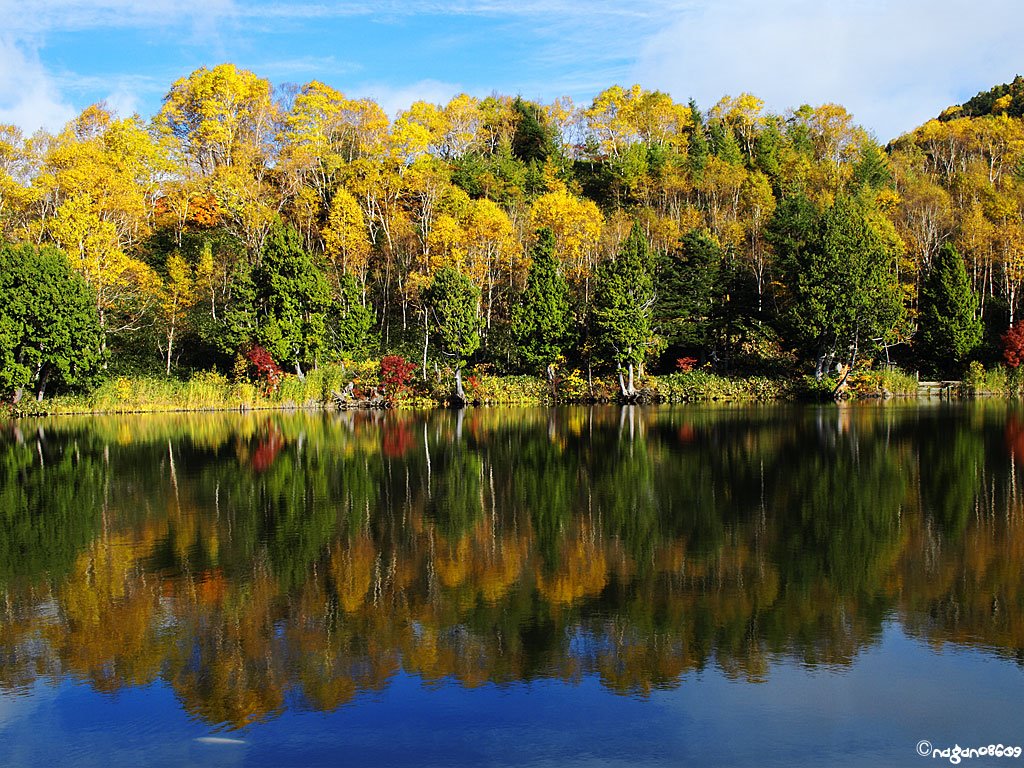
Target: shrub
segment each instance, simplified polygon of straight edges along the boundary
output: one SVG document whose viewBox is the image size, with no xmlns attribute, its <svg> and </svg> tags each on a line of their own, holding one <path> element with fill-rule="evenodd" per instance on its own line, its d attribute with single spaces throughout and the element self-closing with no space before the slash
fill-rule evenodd
<svg viewBox="0 0 1024 768">
<path fill-rule="evenodd" d="M 997 366 L 987 371 L 979 361 L 973 361 L 969 364 L 964 383 L 971 394 L 1002 394 L 1008 392 L 1010 380 L 1006 369 L 1001 366 Z"/>
<path fill-rule="evenodd" d="M 263 382 L 267 392 L 272 393 L 277 389 L 283 379 L 284 373 L 267 350 L 259 345 L 254 345 L 245 353 L 245 357 L 256 370 L 258 378 Z"/>
<path fill-rule="evenodd" d="M 393 403 L 399 400 L 411 390 L 410 383 L 418 366 L 400 355 L 387 355 L 380 360 L 380 370 L 379 374 L 382 387 L 388 402 Z"/>
<path fill-rule="evenodd" d="M 1024 360 L 1024 322 L 1019 322 L 1010 327 L 1001 337 L 1003 348 L 1003 356 L 1006 362 L 1010 367 L 1015 369 L 1019 367 Z"/>
</svg>

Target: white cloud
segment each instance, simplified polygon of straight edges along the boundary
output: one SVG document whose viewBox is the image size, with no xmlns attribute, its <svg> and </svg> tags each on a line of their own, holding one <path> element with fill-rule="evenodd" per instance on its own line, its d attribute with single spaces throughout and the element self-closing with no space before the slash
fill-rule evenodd
<svg viewBox="0 0 1024 768">
<path fill-rule="evenodd" d="M 884 142 L 918 125 L 941 110 L 995 84 L 1008 81 L 1023 68 L 1017 38 L 1024 14 L 1020 0 L 973 0 L 968 7 L 960 0 L 784 0 L 772 3 L 756 0 L 714 2 L 701 0 L 648 40 L 633 71 L 639 83 L 669 91 L 678 101 L 692 96 L 706 109 L 728 93 L 752 92 L 777 111 L 803 104 L 840 103 Z"/>
<path fill-rule="evenodd" d="M 0 122 L 16 124 L 28 135 L 41 128 L 56 132 L 78 111 L 65 99 L 55 81 L 42 65 L 36 53 L 26 49 L 9 38 L 0 38 Z"/>
<path fill-rule="evenodd" d="M 361 98 L 371 98 L 393 119 L 399 112 L 405 110 L 415 101 L 424 101 L 442 105 L 447 103 L 451 98 L 466 90 L 457 84 L 428 79 L 400 86 L 372 84 L 354 87 L 347 92 L 350 97 Z"/>
<path fill-rule="evenodd" d="M 275 59 L 261 62 L 253 65 L 252 69 L 263 76 L 275 79 L 285 79 L 298 75 L 304 77 L 314 74 L 321 76 L 330 76 L 349 75 L 363 69 L 358 63 L 342 61 L 333 56 L 314 56 L 306 55 L 292 58 Z"/>
<path fill-rule="evenodd" d="M 138 95 L 127 89 L 119 88 L 108 95 L 104 100 L 111 111 L 118 116 L 123 117 L 129 117 L 141 111 L 141 104 Z"/>
</svg>

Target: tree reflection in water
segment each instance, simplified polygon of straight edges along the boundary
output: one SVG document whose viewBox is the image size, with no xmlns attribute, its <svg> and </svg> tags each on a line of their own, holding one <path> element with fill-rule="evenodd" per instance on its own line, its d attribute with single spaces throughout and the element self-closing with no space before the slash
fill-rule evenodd
<svg viewBox="0 0 1024 768">
<path fill-rule="evenodd" d="M 177 415 L 24 422 L 0 426 L 0 687 L 10 690 L 67 674 L 106 692 L 163 679 L 191 714 L 211 724 L 240 727 L 295 706 L 328 711 L 384 686 L 401 669 L 429 684 L 483 685 L 596 676 L 611 690 L 636 696 L 680 684 L 689 672 L 714 664 L 731 677 L 754 682 L 768 678 L 775 658 L 795 658 L 809 665 L 848 666 L 891 619 L 928 642 L 976 646 L 1019 661 L 1024 657 L 1024 519 L 1020 494 L 1022 417 L 1011 404 L 991 403 L 959 407 L 474 409 L 467 412 Z"/>
</svg>

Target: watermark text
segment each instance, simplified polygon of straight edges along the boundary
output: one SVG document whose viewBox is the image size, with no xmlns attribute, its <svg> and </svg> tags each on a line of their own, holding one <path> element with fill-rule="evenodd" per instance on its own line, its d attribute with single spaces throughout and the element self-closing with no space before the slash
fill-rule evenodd
<svg viewBox="0 0 1024 768">
<path fill-rule="evenodd" d="M 1024 753 L 1024 749 L 1020 746 L 997 744 L 993 744 L 976 747 L 962 747 L 958 745 L 943 748 L 935 747 L 929 740 L 920 740 L 916 747 L 917 754 L 923 757 L 948 760 L 951 765 L 958 765 L 964 760 L 986 757 L 1002 757 L 1016 759 L 1020 758 Z"/>
</svg>

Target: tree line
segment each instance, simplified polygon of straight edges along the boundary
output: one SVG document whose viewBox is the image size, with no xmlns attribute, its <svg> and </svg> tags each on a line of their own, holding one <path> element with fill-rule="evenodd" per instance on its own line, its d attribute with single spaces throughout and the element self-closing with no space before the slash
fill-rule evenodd
<svg viewBox="0 0 1024 768">
<path fill-rule="evenodd" d="M 443 105 L 417 102 L 391 120 L 373 100 L 350 98 L 321 82 L 280 86 L 227 63 L 175 81 L 153 119 L 117 116 L 102 104 L 90 106 L 56 135 L 0 126 L 0 295 L 0 388 L 16 397 L 87 385 L 97 374 L 233 370 L 240 355 L 258 345 L 295 374 L 332 361 L 398 353 L 418 363 L 421 376 L 444 365 L 460 376 L 464 363 L 555 377 L 561 369 L 618 374 L 623 394 L 633 394 L 638 372 L 670 369 L 687 359 L 725 372 L 814 370 L 820 378 L 839 364 L 876 360 L 952 375 L 970 359 L 996 360 L 1001 335 L 1018 320 L 1024 269 L 1024 85 L 1020 78 L 979 95 L 883 147 L 838 104 L 771 113 L 752 94 L 724 98 L 708 110 L 638 86 L 608 88 L 585 106 L 496 95 L 481 99 L 462 94 Z"/>
</svg>

